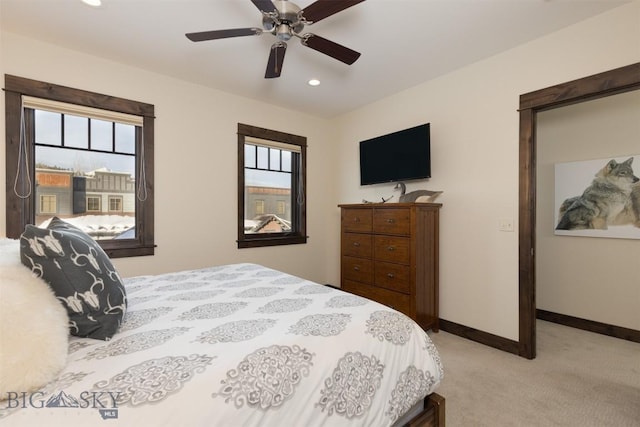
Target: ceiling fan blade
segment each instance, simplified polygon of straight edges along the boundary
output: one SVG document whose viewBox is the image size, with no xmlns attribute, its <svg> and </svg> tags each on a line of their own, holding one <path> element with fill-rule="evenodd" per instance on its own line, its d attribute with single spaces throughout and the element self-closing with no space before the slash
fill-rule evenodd
<svg viewBox="0 0 640 427">
<path fill-rule="evenodd" d="M 239 28 L 237 29 L 217 30 L 191 33 L 187 33 L 186 37 L 192 41 L 196 42 L 203 41 L 243 36 L 258 35 L 262 34 L 262 29 L 256 28 Z"/>
<path fill-rule="evenodd" d="M 251 0 L 252 3 L 262 12 L 267 12 L 265 13 L 273 12 L 277 12 L 277 10 L 271 0 Z"/>
<path fill-rule="evenodd" d="M 361 54 L 346 47 L 314 34 L 309 33 L 304 35 L 301 41 L 303 45 L 327 55 L 344 63 L 350 65 L 354 63 L 359 58 Z"/>
<path fill-rule="evenodd" d="M 287 46 L 285 42 L 275 42 L 271 47 L 270 53 L 266 70 L 265 74 L 265 78 L 276 78 L 280 76 L 285 55 Z"/>
<path fill-rule="evenodd" d="M 301 12 L 306 21 L 314 22 L 314 23 L 366 0 L 318 0 L 307 7 L 301 10 Z"/>
</svg>

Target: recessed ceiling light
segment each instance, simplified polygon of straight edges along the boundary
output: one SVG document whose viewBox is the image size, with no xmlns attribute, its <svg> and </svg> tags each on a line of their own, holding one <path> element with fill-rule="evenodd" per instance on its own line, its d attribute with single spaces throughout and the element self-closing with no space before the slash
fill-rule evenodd
<svg viewBox="0 0 640 427">
<path fill-rule="evenodd" d="M 310 79 L 308 82 L 309 85 L 312 86 L 316 86 L 320 85 L 320 81 L 317 79 Z"/>
<path fill-rule="evenodd" d="M 101 0 L 82 0 L 82 2 L 90 6 L 97 7 L 101 6 L 102 3 Z"/>
</svg>

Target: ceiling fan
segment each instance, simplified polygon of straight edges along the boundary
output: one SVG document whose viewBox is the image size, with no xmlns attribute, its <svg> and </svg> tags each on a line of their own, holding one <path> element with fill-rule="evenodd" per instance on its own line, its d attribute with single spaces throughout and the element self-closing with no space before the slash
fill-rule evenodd
<svg viewBox="0 0 640 427">
<path fill-rule="evenodd" d="M 256 35 L 260 35 L 266 32 L 275 36 L 277 40 L 271 47 L 270 53 L 264 78 L 276 78 L 280 76 L 288 41 L 293 37 L 298 37 L 303 45 L 322 53 L 349 65 L 353 64 L 359 57 L 360 53 L 312 33 L 301 33 L 306 25 L 310 25 L 359 3 L 365 0 L 318 0 L 303 9 L 288 0 L 250 0 L 262 12 L 262 29 L 254 27 L 187 33 L 186 37 L 190 40 L 196 42 L 226 38 Z"/>
</svg>

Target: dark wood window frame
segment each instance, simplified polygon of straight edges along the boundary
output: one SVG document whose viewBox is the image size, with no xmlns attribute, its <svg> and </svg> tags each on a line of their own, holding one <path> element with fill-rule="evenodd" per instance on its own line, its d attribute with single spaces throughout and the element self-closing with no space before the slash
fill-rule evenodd
<svg viewBox="0 0 640 427">
<path fill-rule="evenodd" d="M 307 141 L 305 137 L 290 134 L 249 125 L 238 123 L 238 218 L 237 222 L 238 248 L 247 248 L 282 245 L 303 244 L 307 242 L 306 227 L 306 155 Z M 294 163 L 293 167 L 296 174 L 301 174 L 301 180 L 294 180 L 292 194 L 297 194 L 299 182 L 301 181 L 303 194 L 302 203 L 292 207 L 292 220 L 293 230 L 289 233 L 267 233 L 245 234 L 244 229 L 245 197 L 245 149 L 245 137 L 250 137 L 300 146 L 301 161 L 299 165 Z"/>
<path fill-rule="evenodd" d="M 536 355 L 536 292 L 535 275 L 536 183 L 536 116 L 539 112 L 640 89 L 640 63 L 635 63 L 630 65 L 532 92 L 520 96 L 519 115 L 520 124 L 519 139 L 519 355 L 532 360 Z"/>
<path fill-rule="evenodd" d="M 150 255 L 154 255 L 154 118 L 154 105 L 43 82 L 5 74 L 6 169 L 6 232 L 8 238 L 18 238 L 27 224 L 33 224 L 35 216 L 35 193 L 29 198 L 20 198 L 14 192 L 14 182 L 25 194 L 28 190 L 27 176 L 18 173 L 18 159 L 20 147 L 20 132 L 23 95 L 134 115 L 143 117 L 142 138 L 136 138 L 144 144 L 135 148 L 137 153 L 144 151 L 146 186 L 146 197 L 143 201 L 136 197 L 136 238 L 117 240 L 117 239 L 98 241 L 106 253 L 113 258 Z M 26 149 L 32 163 L 34 149 L 33 144 L 28 143 Z M 35 166 L 31 164 L 29 169 L 31 174 L 35 174 Z M 140 158 L 136 158 L 136 169 L 140 168 Z M 30 176 L 31 183 L 35 182 L 35 176 Z"/>
</svg>

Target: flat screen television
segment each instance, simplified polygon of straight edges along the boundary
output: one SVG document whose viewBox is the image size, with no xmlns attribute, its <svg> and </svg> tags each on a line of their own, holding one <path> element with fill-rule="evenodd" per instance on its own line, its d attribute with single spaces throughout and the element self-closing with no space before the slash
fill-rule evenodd
<svg viewBox="0 0 640 427">
<path fill-rule="evenodd" d="M 430 124 L 428 123 L 403 130 L 366 140 L 360 142 L 360 175 L 361 185 L 367 185 L 381 183 L 430 178 L 431 174 L 430 143 Z"/>
</svg>

